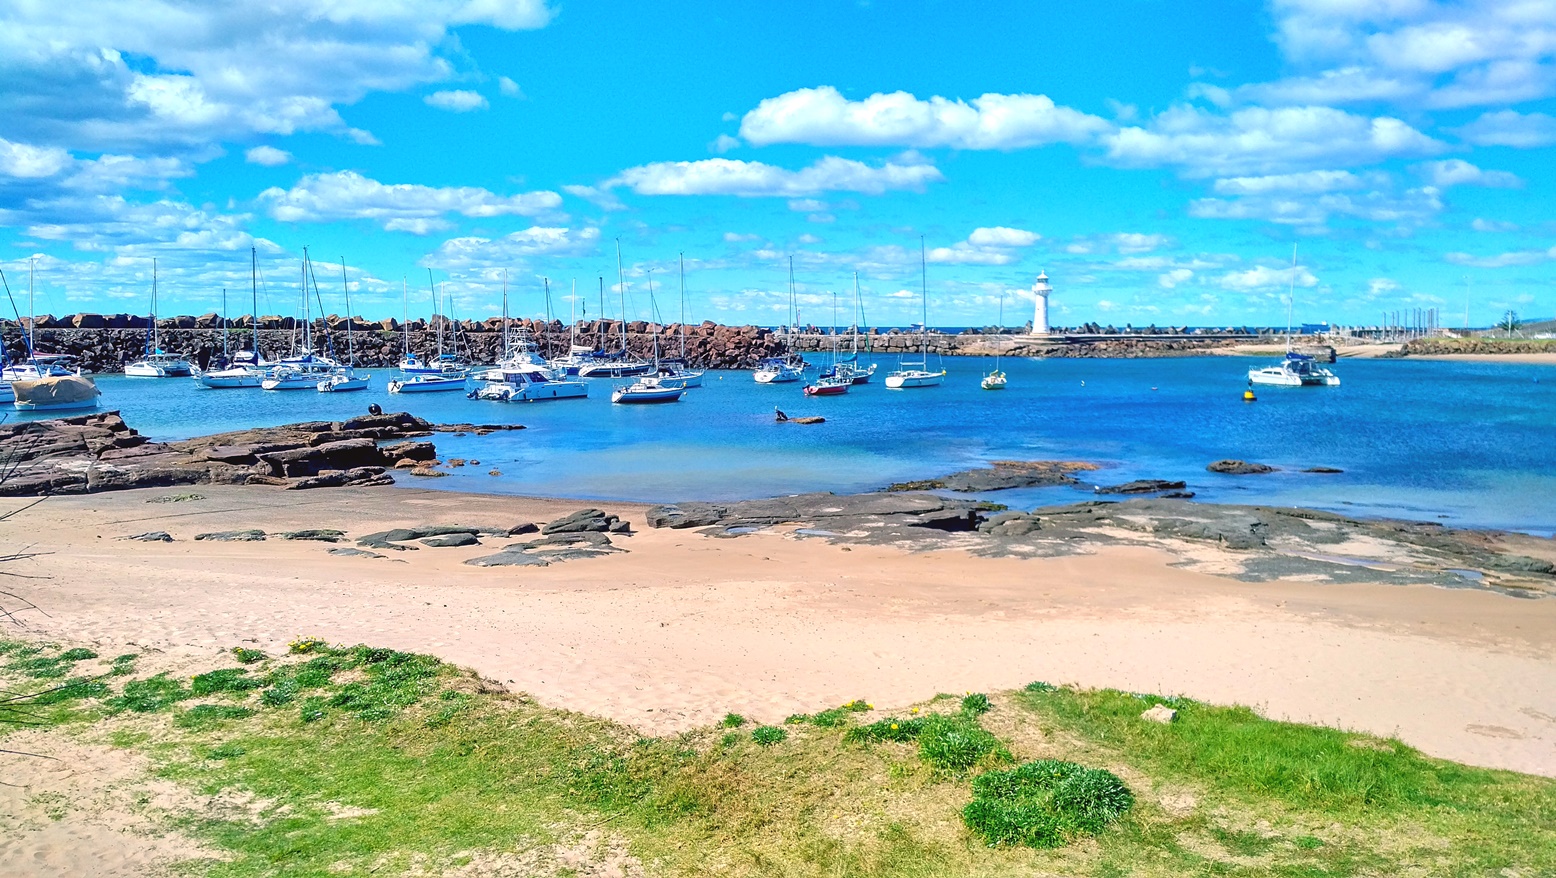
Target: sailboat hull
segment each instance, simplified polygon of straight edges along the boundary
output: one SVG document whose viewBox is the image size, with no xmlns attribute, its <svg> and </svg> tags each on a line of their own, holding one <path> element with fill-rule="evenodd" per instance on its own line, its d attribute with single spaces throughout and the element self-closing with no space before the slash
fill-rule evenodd
<svg viewBox="0 0 1556 878">
<path fill-rule="evenodd" d="M 259 388 L 266 374 L 262 371 L 244 370 L 221 370 L 223 371 L 202 373 L 197 380 L 202 386 L 213 389 Z"/>
<path fill-rule="evenodd" d="M 943 383 L 946 372 L 908 371 L 890 373 L 885 380 L 885 386 L 890 389 L 907 389 L 937 386 Z"/>
</svg>

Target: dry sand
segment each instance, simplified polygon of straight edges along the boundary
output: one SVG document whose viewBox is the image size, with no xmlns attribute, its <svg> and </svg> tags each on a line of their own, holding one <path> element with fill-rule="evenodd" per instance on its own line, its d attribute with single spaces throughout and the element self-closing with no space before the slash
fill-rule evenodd
<svg viewBox="0 0 1556 878">
<path fill-rule="evenodd" d="M 588 504 L 390 488 L 305 491 L 200 487 L 201 501 L 147 503 L 174 490 L 148 490 L 51 499 L 0 526 L 4 544 L 50 553 L 24 563 L 26 572 L 49 577 L 15 583 L 49 614 L 28 617 L 33 636 L 114 646 L 134 644 L 186 655 L 244 644 L 277 651 L 299 634 L 433 653 L 554 705 L 608 716 L 655 734 L 712 722 L 728 710 L 770 722 L 863 696 L 883 705 L 908 703 L 935 692 L 1016 688 L 1032 680 L 1175 694 L 1255 706 L 1267 715 L 1396 736 L 1428 753 L 1466 762 L 1556 776 L 1556 601 L 1519 599 L 1479 590 L 1292 582 L 1250 584 L 1175 568 L 1171 554 L 1146 548 L 1107 548 L 1086 556 L 1049 559 L 985 559 L 952 550 L 913 554 L 890 548 L 833 545 L 780 532 L 717 540 L 691 531 L 649 530 L 616 541 L 631 553 L 537 568 L 475 568 L 460 563 L 493 547 L 425 548 L 378 559 L 329 556 L 327 544 L 308 542 L 193 542 L 198 532 L 256 527 L 269 531 L 332 526 L 357 535 L 390 527 L 432 523 L 503 525 L 554 518 Z M 167 530 L 177 543 L 142 543 L 114 538 L 150 530 Z M 641 507 L 600 504 L 641 526 Z"/>
</svg>

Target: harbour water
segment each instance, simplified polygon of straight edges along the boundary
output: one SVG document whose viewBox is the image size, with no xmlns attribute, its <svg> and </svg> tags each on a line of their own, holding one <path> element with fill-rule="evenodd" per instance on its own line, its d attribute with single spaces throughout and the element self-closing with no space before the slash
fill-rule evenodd
<svg viewBox="0 0 1556 878">
<path fill-rule="evenodd" d="M 611 405 L 609 381 L 594 382 L 587 400 L 531 404 L 475 402 L 458 393 L 390 395 L 384 389 L 393 372 L 376 370 L 369 391 L 345 394 L 201 389 L 190 380 L 98 377 L 105 409 L 119 409 L 130 424 L 157 440 L 307 420 L 334 420 L 365 413 L 370 402 L 440 422 L 521 422 L 528 430 L 477 436 L 438 435 L 440 455 L 480 460 L 438 479 L 400 479 L 417 487 L 601 500 L 737 499 L 818 490 L 853 492 L 944 474 L 999 459 L 1080 459 L 1104 465 L 1087 483 L 1114 484 L 1138 478 L 1184 479 L 1201 500 L 1313 507 L 1368 517 L 1394 517 L 1549 534 L 1556 530 L 1556 370 L 1537 365 L 1399 360 L 1346 360 L 1334 367 L 1345 383 L 1339 388 L 1260 389 L 1257 403 L 1243 402 L 1244 374 L 1258 360 L 1230 357 L 1005 360 L 1009 389 L 983 392 L 978 381 L 991 359 L 946 357 L 947 381 L 938 388 L 892 391 L 882 386 L 887 360 L 872 383 L 835 398 L 805 399 L 798 384 L 758 386 L 747 372 L 712 372 L 679 403 L 653 406 Z M 1020 508 L 1088 499 L 1090 489 L 1052 488 L 1001 492 L 988 498 Z M 1282 471 L 1264 476 L 1222 476 L 1205 471 L 1207 462 L 1228 457 L 1270 463 Z M 825 425 L 776 423 L 775 407 L 792 416 L 823 415 Z M 1311 465 L 1341 468 L 1342 474 L 1303 474 Z"/>
</svg>

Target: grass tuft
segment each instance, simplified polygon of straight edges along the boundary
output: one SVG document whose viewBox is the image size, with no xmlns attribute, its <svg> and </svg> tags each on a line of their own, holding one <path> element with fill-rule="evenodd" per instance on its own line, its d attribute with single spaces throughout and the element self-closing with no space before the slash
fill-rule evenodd
<svg viewBox="0 0 1556 878">
<path fill-rule="evenodd" d="M 873 743 L 889 741 L 896 742 L 905 742 L 917 740 L 924 727 L 925 719 L 921 717 L 903 719 L 889 717 L 873 723 L 848 729 L 843 738 L 847 741 Z"/>
<path fill-rule="evenodd" d="M 918 738 L 921 758 L 939 771 L 955 774 L 964 772 L 986 759 L 993 761 L 1009 761 L 1010 757 L 995 736 L 980 726 L 975 718 L 964 715 L 937 715 L 925 716 Z"/>
<path fill-rule="evenodd" d="M 201 731 L 217 727 L 227 720 L 247 718 L 254 715 L 256 711 L 250 708 L 232 705 L 201 704 L 180 713 L 174 720 L 174 724 L 180 728 Z"/>
<path fill-rule="evenodd" d="M 248 670 L 241 668 L 233 668 L 214 671 L 192 677 L 190 689 L 194 696 L 201 697 L 224 692 L 241 693 L 265 687 L 265 680 L 247 676 Z"/>
<path fill-rule="evenodd" d="M 1057 847 L 1076 837 L 1097 833 L 1133 807 L 1133 795 L 1118 777 L 1104 770 L 1087 768 L 1071 762 L 1040 759 L 1007 771 L 993 771 L 979 776 L 973 781 L 974 799 L 961 812 L 967 826 L 992 846 L 1021 845 L 1037 848 Z"/>
<path fill-rule="evenodd" d="M 60 685 L 37 694 L 28 699 L 28 703 L 36 705 L 54 705 L 76 700 L 92 698 L 101 699 L 111 691 L 107 684 L 95 679 L 80 677 L 76 677 Z"/>
<path fill-rule="evenodd" d="M 742 715 L 735 713 L 727 713 L 720 722 L 720 727 L 732 729 L 741 727 L 745 725 L 747 721 Z"/>
<path fill-rule="evenodd" d="M 1045 682 L 1039 681 L 1035 681 L 1028 684 L 1024 687 L 1024 692 L 1032 694 L 1038 694 L 1056 691 L 1057 687 Z"/>
<path fill-rule="evenodd" d="M 988 695 L 981 693 L 970 693 L 961 699 L 960 705 L 963 713 L 971 715 L 980 715 L 990 712 L 991 706 Z"/>
<path fill-rule="evenodd" d="M 786 740 L 788 733 L 785 729 L 777 726 L 764 725 L 754 729 L 751 736 L 753 741 L 762 746 L 771 746 Z"/>
<path fill-rule="evenodd" d="M 231 651 L 235 659 L 244 664 L 250 664 L 259 662 L 269 658 L 263 651 L 243 647 L 239 647 L 234 647 Z"/>
<path fill-rule="evenodd" d="M 152 677 L 128 682 L 119 696 L 109 699 L 107 703 L 110 709 L 116 712 L 125 710 L 138 713 L 151 713 L 160 711 L 180 701 L 194 697 L 194 693 L 182 685 L 179 681 L 169 678 L 165 672 Z"/>
</svg>

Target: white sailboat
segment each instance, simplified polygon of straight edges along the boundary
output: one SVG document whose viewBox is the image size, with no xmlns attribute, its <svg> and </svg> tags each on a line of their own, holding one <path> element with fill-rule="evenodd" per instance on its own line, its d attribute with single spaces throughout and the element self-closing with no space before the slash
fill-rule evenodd
<svg viewBox="0 0 1556 878">
<path fill-rule="evenodd" d="M 941 385 L 946 374 L 945 370 L 929 371 L 927 362 L 929 341 L 929 332 L 927 320 L 927 259 L 923 240 L 921 236 L 921 297 L 923 341 L 921 352 L 921 359 L 917 362 L 905 361 L 900 364 L 900 368 L 888 374 L 884 384 L 890 389 L 904 389 Z"/>
<path fill-rule="evenodd" d="M 759 361 L 753 375 L 754 381 L 760 384 L 793 383 L 801 380 L 807 365 L 801 356 L 794 352 L 791 340 L 786 340 L 788 350 L 784 356 L 764 358 Z M 786 335 L 791 339 L 798 328 L 798 316 L 796 306 L 792 255 L 789 259 L 789 311 L 786 315 Z"/>
<path fill-rule="evenodd" d="M 1313 386 L 1340 386 L 1340 380 L 1332 371 L 1319 365 L 1313 356 L 1295 352 L 1292 348 L 1292 313 L 1294 298 L 1294 287 L 1297 270 L 1297 248 L 1293 246 L 1292 269 L 1288 299 L 1288 320 L 1285 358 L 1279 363 L 1249 370 L 1247 375 L 1250 385 L 1290 387 Z"/>
<path fill-rule="evenodd" d="M 344 258 L 341 259 L 342 275 L 346 309 L 348 352 L 348 359 L 346 364 L 337 368 L 327 377 L 319 381 L 316 386 L 319 392 L 345 392 L 365 390 L 369 385 L 370 375 L 356 373 L 354 363 L 354 334 L 353 329 L 355 321 L 350 304 L 349 289 Z"/>
<path fill-rule="evenodd" d="M 686 385 L 660 377 L 659 340 L 660 323 L 655 322 L 652 328 L 652 365 L 654 374 L 641 377 L 627 385 L 618 385 L 612 392 L 611 399 L 614 404 L 643 404 L 677 402 L 687 390 Z M 657 309 L 654 301 L 651 270 L 649 278 L 650 314 L 657 316 Z"/>
<path fill-rule="evenodd" d="M 29 356 L 23 363 L 6 365 L 0 377 L 9 388 L 14 408 L 20 411 L 69 411 L 96 408 L 101 393 L 92 379 L 83 376 L 71 356 L 37 352 L 36 344 L 36 314 L 34 300 L 34 271 L 30 260 L 28 298 L 30 315 L 27 332 L 23 336 Z M 5 286 L 9 298 L 10 293 L 7 281 Z"/>
<path fill-rule="evenodd" d="M 985 390 L 1002 390 L 1006 388 L 1007 382 L 1007 377 L 1005 373 L 1000 367 L 1000 352 L 998 346 L 996 350 L 995 365 L 994 369 L 983 376 L 980 383 L 981 388 Z M 999 325 L 1003 330 L 1003 305 L 1004 293 L 1002 288 L 999 303 Z"/>
<path fill-rule="evenodd" d="M 625 287 L 619 239 L 616 242 L 618 269 L 618 289 L 621 305 L 621 349 L 618 354 L 608 357 L 600 357 L 593 362 L 580 367 L 577 373 L 579 377 L 597 377 L 620 378 L 648 375 L 655 369 L 652 363 L 634 358 L 629 352 L 627 330 L 627 311 L 625 301 Z"/>
<path fill-rule="evenodd" d="M 657 376 L 661 385 L 688 388 L 701 387 L 705 371 L 690 368 L 687 361 L 686 344 L 686 295 L 684 269 L 684 254 L 679 254 L 680 302 L 680 350 L 678 360 L 661 362 Z"/>
<path fill-rule="evenodd" d="M 804 386 L 803 393 L 807 396 L 833 396 L 845 394 L 850 390 L 854 383 L 851 377 L 841 374 L 837 337 L 837 318 L 836 295 L 833 293 L 832 363 L 831 368 L 819 376 L 817 380 Z"/>
<path fill-rule="evenodd" d="M 259 317 L 257 305 L 257 250 L 251 247 L 251 319 L 252 337 L 250 350 L 241 350 L 232 356 L 225 368 L 202 371 L 197 377 L 198 382 L 205 387 L 214 389 L 259 388 L 271 364 L 267 363 L 259 352 Z M 227 345 L 227 323 L 224 313 L 224 355 Z"/>
<path fill-rule="evenodd" d="M 858 272 L 854 271 L 854 278 L 856 309 L 856 317 L 851 329 L 852 347 L 850 354 L 846 357 L 838 358 L 832 368 L 822 373 L 822 377 L 839 377 L 849 379 L 852 384 L 857 385 L 867 384 L 877 369 L 876 363 L 863 364 L 859 360 L 859 342 L 861 327 L 864 321 L 863 303 L 858 280 Z"/>
<path fill-rule="evenodd" d="M 187 360 L 179 355 L 163 351 L 160 347 L 157 320 L 157 260 L 153 258 L 153 283 L 151 312 L 148 322 L 148 330 L 145 355 L 139 360 L 127 364 L 124 368 L 124 374 L 129 377 L 150 377 L 154 378 L 177 377 L 189 377 L 193 372 Z"/>
<path fill-rule="evenodd" d="M 313 333 L 308 293 L 311 263 L 305 246 L 302 269 L 303 315 L 301 330 L 301 350 L 273 365 L 261 382 L 261 389 L 268 391 L 299 390 L 317 390 L 319 382 L 329 377 L 340 364 L 331 358 L 317 353 L 313 348 Z"/>
</svg>

